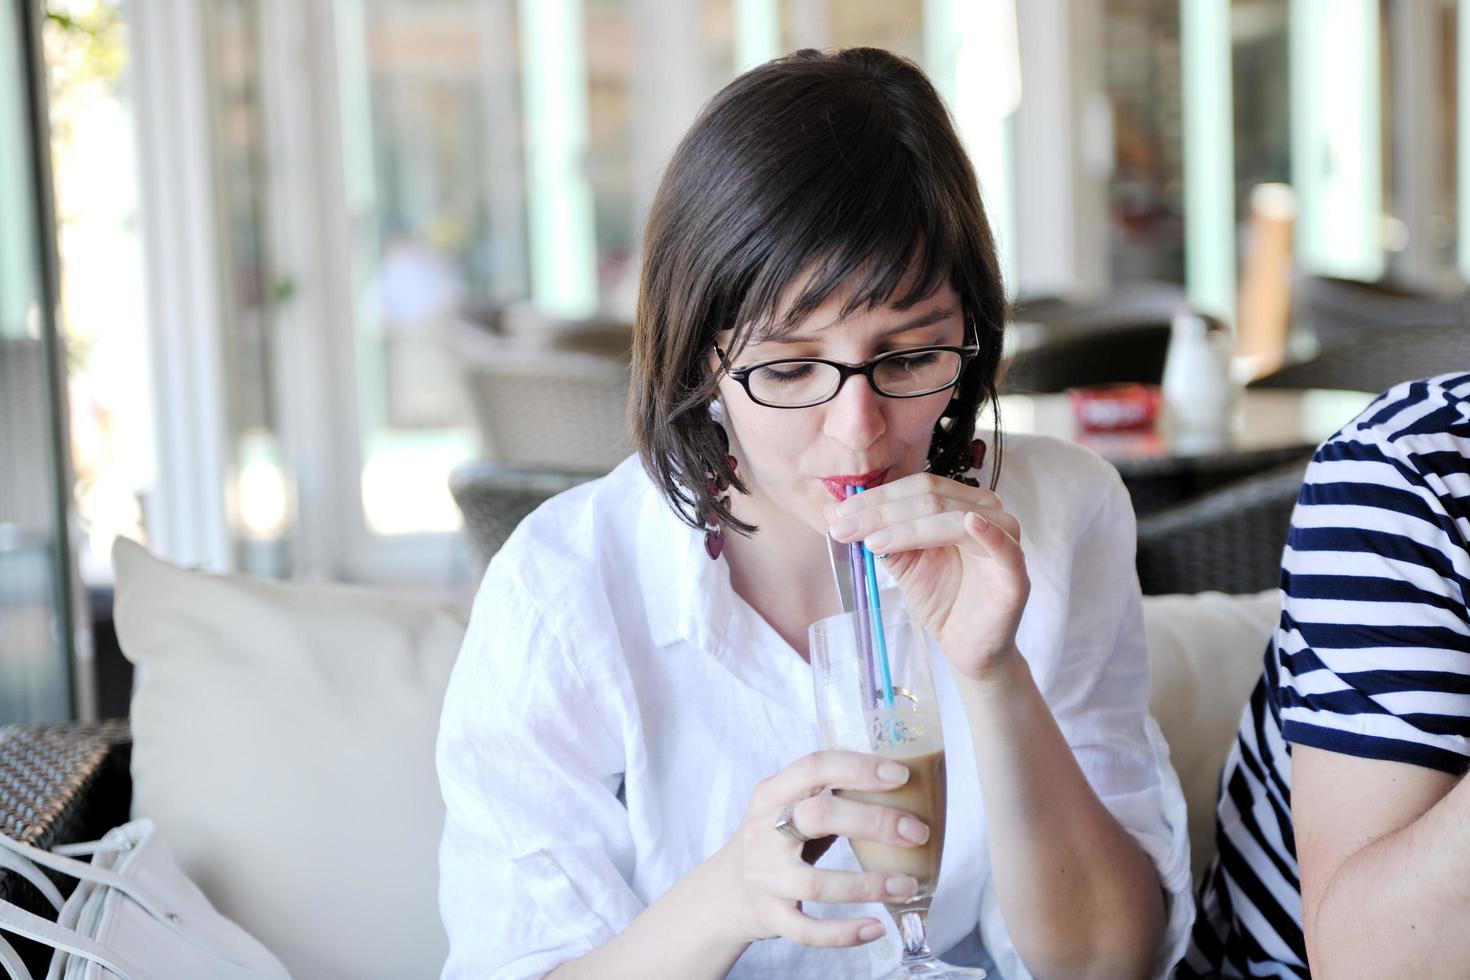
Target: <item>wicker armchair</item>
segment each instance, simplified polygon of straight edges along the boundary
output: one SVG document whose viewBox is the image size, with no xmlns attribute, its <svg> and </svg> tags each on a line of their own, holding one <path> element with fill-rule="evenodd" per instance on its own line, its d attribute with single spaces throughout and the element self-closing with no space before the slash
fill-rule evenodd
<svg viewBox="0 0 1470 980">
<path fill-rule="evenodd" d="M 1171 317 L 1187 300 L 1181 287 L 1173 283 L 1138 280 L 1119 283 L 1104 297 L 1086 301 L 1056 296 L 1022 298 L 1014 306 L 1007 342 L 1016 352 L 1007 365 L 1001 390 L 1020 393 L 1047 393 L 1064 391 L 1068 387 L 1119 382 L 1160 383 L 1169 341 Z"/>
<path fill-rule="evenodd" d="M 1223 487 L 1200 498 L 1139 519 L 1137 534 L 1137 568 L 1143 594 L 1195 593 L 1212 590 L 1235 594 L 1258 592 L 1278 585 L 1281 556 L 1308 459 L 1303 459 Z"/>
<path fill-rule="evenodd" d="M 15 725 L 0 728 L 0 831 L 19 841 L 42 848 L 99 838 L 109 829 L 128 820 L 131 797 L 130 775 L 131 735 L 127 720 L 116 720 L 97 723 L 76 722 Z M 11 901 L 39 915 L 54 919 L 54 910 L 35 887 L 13 872 L 0 867 L 0 898 Z M 51 950 L 12 936 L 11 940 L 34 975 L 44 975 L 51 957 Z M 64 892 L 74 883 L 67 879 L 57 879 Z"/>
<path fill-rule="evenodd" d="M 1055 393 L 1070 387 L 1122 382 L 1161 383 L 1171 332 L 1170 324 L 1166 321 L 1059 332 L 1037 346 L 1019 353 L 1006 365 L 1001 387 L 1005 393 Z"/>
<path fill-rule="evenodd" d="M 544 334 L 499 335 L 472 328 L 457 329 L 451 337 L 481 439 L 481 457 L 489 461 L 529 469 L 606 472 L 632 452 L 626 412 L 630 374 L 630 330 L 605 326 L 556 332 L 548 326 Z"/>
<path fill-rule="evenodd" d="M 471 549 L 483 569 L 522 520 L 544 501 L 566 490 L 595 478 L 598 474 L 519 469 L 492 463 L 478 462 L 457 467 L 450 476 L 450 489 L 463 515 Z"/>
<path fill-rule="evenodd" d="M 1459 369 L 1470 369 L 1470 325 L 1451 323 L 1438 325 L 1385 327 L 1357 334 L 1325 344 L 1318 356 L 1310 360 L 1289 365 L 1252 383 L 1252 387 L 1300 388 L 1341 388 L 1375 392 L 1386 390 L 1401 382 L 1432 376 Z"/>
<path fill-rule="evenodd" d="M 1384 282 L 1366 282 L 1319 276 L 1305 276 L 1295 286 L 1298 307 L 1304 319 L 1310 323 L 1323 347 L 1329 347 L 1367 335 L 1396 331 L 1407 328 L 1436 327 L 1441 328 L 1464 327 L 1470 320 L 1467 309 L 1470 294 L 1438 295 L 1396 287 Z"/>
<path fill-rule="evenodd" d="M 1030 324 L 1038 324 L 1060 332 L 1073 332 L 1125 327 L 1141 323 L 1168 322 L 1176 311 L 1189 300 L 1186 293 L 1180 284 L 1159 280 L 1135 279 L 1115 283 L 1106 295 L 1092 299 L 1079 299 L 1056 295 L 1023 296 L 1014 304 L 1013 319 Z"/>
</svg>

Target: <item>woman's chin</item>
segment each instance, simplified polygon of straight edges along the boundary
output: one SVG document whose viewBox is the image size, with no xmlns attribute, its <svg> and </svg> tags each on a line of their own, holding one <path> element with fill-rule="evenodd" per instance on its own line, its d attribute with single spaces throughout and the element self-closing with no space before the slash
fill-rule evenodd
<svg viewBox="0 0 1470 980">
<path fill-rule="evenodd" d="M 802 522 L 818 536 L 826 538 L 830 524 L 825 514 L 826 508 L 834 502 L 829 498 L 814 500 L 810 506 L 803 511 Z"/>
<path fill-rule="evenodd" d="M 825 537 L 829 526 L 824 511 L 830 500 L 819 500 L 814 498 L 809 500 L 801 500 L 798 505 L 784 512 L 790 523 L 784 522 L 787 534 L 799 534 L 803 528 L 820 537 Z"/>
</svg>

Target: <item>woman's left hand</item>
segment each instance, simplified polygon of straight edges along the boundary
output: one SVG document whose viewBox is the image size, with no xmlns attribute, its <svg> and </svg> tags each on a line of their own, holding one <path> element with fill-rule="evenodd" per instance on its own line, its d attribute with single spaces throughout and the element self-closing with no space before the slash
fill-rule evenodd
<svg viewBox="0 0 1470 980">
<path fill-rule="evenodd" d="M 833 538 L 843 542 L 864 541 L 873 553 L 890 555 L 885 563 L 904 595 L 911 611 L 942 648 L 953 669 L 964 676 L 981 681 L 1016 654 L 1015 636 L 1030 588 L 1017 520 L 1005 511 L 996 493 L 930 474 L 916 474 L 855 495 L 826 509 Z"/>
</svg>

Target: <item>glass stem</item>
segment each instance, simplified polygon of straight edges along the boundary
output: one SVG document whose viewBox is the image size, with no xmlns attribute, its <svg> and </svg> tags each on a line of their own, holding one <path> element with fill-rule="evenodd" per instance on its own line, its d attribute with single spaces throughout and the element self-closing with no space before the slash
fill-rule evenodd
<svg viewBox="0 0 1470 980">
<path fill-rule="evenodd" d="M 897 923 L 902 944 L 903 954 L 901 961 L 902 966 L 926 962 L 934 958 L 927 944 L 926 925 L 927 909 L 904 911 L 899 914 Z"/>
</svg>

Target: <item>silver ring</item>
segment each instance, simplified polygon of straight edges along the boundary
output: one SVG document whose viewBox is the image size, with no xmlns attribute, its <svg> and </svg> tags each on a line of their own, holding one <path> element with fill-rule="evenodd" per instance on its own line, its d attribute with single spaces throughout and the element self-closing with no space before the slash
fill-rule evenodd
<svg viewBox="0 0 1470 980">
<path fill-rule="evenodd" d="M 881 561 L 887 561 L 892 557 L 891 553 L 882 553 L 873 555 L 875 559 Z"/>
<path fill-rule="evenodd" d="M 803 845 L 814 839 L 805 835 L 796 826 L 793 819 L 793 815 L 795 804 L 788 804 L 781 810 L 775 825 L 776 830 L 793 841 Z"/>
</svg>

